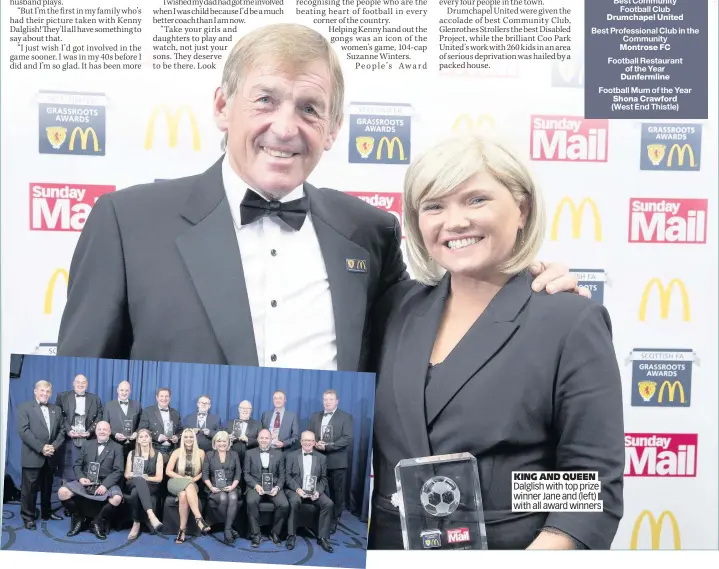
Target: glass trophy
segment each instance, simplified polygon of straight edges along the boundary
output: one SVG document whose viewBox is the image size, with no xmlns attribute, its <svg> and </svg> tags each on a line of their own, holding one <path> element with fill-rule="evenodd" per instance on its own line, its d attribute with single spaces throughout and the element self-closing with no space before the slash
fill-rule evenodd
<svg viewBox="0 0 719 569">
<path fill-rule="evenodd" d="M 124 436 L 128 438 L 131 437 L 132 433 L 133 421 L 131 420 L 123 420 L 123 432 Z"/>
<path fill-rule="evenodd" d="M 486 531 L 482 506 L 481 489 L 476 459 L 468 452 L 401 460 L 395 468 L 398 505 L 400 513 L 404 550 L 435 549 L 487 549 Z"/>
<path fill-rule="evenodd" d="M 274 485 L 273 482 L 273 475 L 270 473 L 262 473 L 261 478 L 262 482 L 262 486 L 263 492 L 268 493 L 272 491 Z"/>
<path fill-rule="evenodd" d="M 81 434 L 86 434 L 85 423 L 85 417 L 81 415 L 74 416 L 74 422 L 72 430 L 76 433 Z"/>
<path fill-rule="evenodd" d="M 333 442 L 333 425 L 328 424 L 324 429 L 322 435 L 322 440 L 324 443 L 328 443 L 328 444 Z"/>
<path fill-rule="evenodd" d="M 235 419 L 233 423 L 232 433 L 238 440 L 242 433 L 242 423 L 240 419 Z"/>
<path fill-rule="evenodd" d="M 279 433 L 279 429 L 275 428 L 271 429 L 272 444 L 274 444 L 278 441 Z"/>
<path fill-rule="evenodd" d="M 145 458 L 140 456 L 133 456 L 133 475 L 137 477 L 142 477 L 144 473 L 145 467 Z"/>
<path fill-rule="evenodd" d="M 216 469 L 215 472 L 215 487 L 222 489 L 228 486 L 228 482 L 226 474 L 224 469 Z"/>
<path fill-rule="evenodd" d="M 302 488 L 305 493 L 311 495 L 316 491 L 317 481 L 317 476 L 305 475 L 303 482 L 303 486 Z"/>
<path fill-rule="evenodd" d="M 91 484 L 86 489 L 88 493 L 93 493 L 99 484 L 100 462 L 89 462 L 88 468 L 87 477 Z"/>
<path fill-rule="evenodd" d="M 171 441 L 169 439 L 173 436 L 174 432 L 174 425 L 172 421 L 165 421 L 164 424 L 164 433 L 168 440 L 164 442 L 162 443 L 165 445 L 170 445 Z"/>
</svg>

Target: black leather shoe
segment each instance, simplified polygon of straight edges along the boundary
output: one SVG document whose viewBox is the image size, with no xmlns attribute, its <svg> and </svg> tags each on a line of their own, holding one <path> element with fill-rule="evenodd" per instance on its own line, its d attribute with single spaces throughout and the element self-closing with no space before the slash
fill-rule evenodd
<svg viewBox="0 0 719 569">
<path fill-rule="evenodd" d="M 257 535 L 252 537 L 252 547 L 255 548 L 259 547 L 261 542 L 261 536 Z"/>
<path fill-rule="evenodd" d="M 333 553 L 333 549 L 328 540 L 322 538 L 318 538 L 317 540 L 317 544 L 325 551 L 329 553 Z"/>
<path fill-rule="evenodd" d="M 91 521 L 89 528 L 90 530 L 99 540 L 106 540 L 107 536 L 104 531 L 100 524 L 95 521 Z"/>
<path fill-rule="evenodd" d="M 331 525 L 330 530 L 330 535 L 334 535 L 337 531 L 337 526 L 339 525 L 335 522 L 334 521 Z"/>
<path fill-rule="evenodd" d="M 24 524 L 25 529 L 32 530 L 36 530 L 36 525 L 35 521 L 29 520 L 31 521 L 25 521 Z"/>
<path fill-rule="evenodd" d="M 76 516 L 71 516 L 71 530 L 67 533 L 67 537 L 72 537 L 78 534 L 82 531 L 83 519 Z"/>
<path fill-rule="evenodd" d="M 46 521 L 50 520 L 57 521 L 62 521 L 64 518 L 60 516 L 53 513 L 52 513 L 48 516 L 43 516 L 43 518 L 42 519 Z"/>
<path fill-rule="evenodd" d="M 71 513 L 66 507 L 63 511 L 64 516 L 67 517 L 71 517 Z"/>
<path fill-rule="evenodd" d="M 275 545 L 281 545 L 282 542 L 278 535 L 274 533 L 271 533 L 270 536 L 271 539 Z"/>
<path fill-rule="evenodd" d="M 287 538 L 286 544 L 286 548 L 289 550 L 293 550 L 295 546 L 296 536 L 294 535 L 289 535 Z"/>
<path fill-rule="evenodd" d="M 235 539 L 232 535 L 231 531 L 227 530 L 224 533 L 224 544 L 230 546 L 234 544 L 235 540 Z"/>
</svg>

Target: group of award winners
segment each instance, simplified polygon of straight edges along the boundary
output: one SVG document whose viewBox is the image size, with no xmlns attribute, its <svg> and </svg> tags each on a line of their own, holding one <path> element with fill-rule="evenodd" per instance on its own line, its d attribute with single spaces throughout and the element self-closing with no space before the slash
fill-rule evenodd
<svg viewBox="0 0 719 569">
<path fill-rule="evenodd" d="M 259 547 L 261 540 L 259 503 L 266 500 L 275 505 L 270 538 L 278 546 L 287 523 L 286 549 L 294 549 L 300 507 L 303 503 L 316 504 L 319 510 L 317 544 L 331 554 L 330 535 L 336 532 L 344 504 L 349 458 L 354 436 L 352 416 L 340 409 L 336 390 L 323 392 L 323 411 L 312 414 L 307 430 L 300 432 L 297 413 L 285 409 L 286 394 L 278 389 L 273 394 L 273 408 L 263 413 L 260 420 L 252 419 L 252 404 L 245 399 L 238 406 L 238 416 L 225 422 L 211 412 L 211 397 L 202 394 L 197 401 L 197 412 L 183 417 L 171 404 L 171 389 L 162 386 L 156 390 L 156 404 L 143 409 L 138 401 L 130 399 L 131 387 L 127 380 L 117 386 L 117 398 L 103 405 L 97 394 L 89 393 L 87 377 L 76 375 L 72 390 L 60 393 L 52 405 L 52 383 L 43 380 L 35 383 L 34 399 L 20 405 L 17 414 L 18 431 L 22 441 L 21 515 L 26 529 L 35 530 L 37 491 L 41 494 L 40 516 L 44 520 L 63 520 L 50 506 L 55 472 L 63 479 L 57 495 L 71 521 L 68 537 L 76 536 L 87 527 L 97 538 L 104 540 L 122 502 L 127 501 L 133 522 L 127 540 L 138 539 L 144 523 L 153 534 L 159 532 L 164 524 L 155 506 L 175 497 L 179 516 L 179 529 L 174 543 L 184 543 L 190 512 L 202 534 L 212 531 L 203 514 L 212 511 L 214 520 L 224 522 L 224 543 L 231 546 L 240 536 L 235 523 L 244 501 L 252 547 Z"/>
</svg>

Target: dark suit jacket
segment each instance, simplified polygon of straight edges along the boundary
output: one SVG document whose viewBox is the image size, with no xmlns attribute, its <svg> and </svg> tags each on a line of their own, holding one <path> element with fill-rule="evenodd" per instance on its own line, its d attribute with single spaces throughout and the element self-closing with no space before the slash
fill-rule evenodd
<svg viewBox="0 0 719 569">
<path fill-rule="evenodd" d="M 17 411 L 17 423 L 18 433 L 22 441 L 21 458 L 21 468 L 41 468 L 47 459 L 51 465 L 57 464 L 58 450 L 62 445 L 65 439 L 64 422 L 61 409 L 52 403 L 47 404 L 50 420 L 50 431 L 48 431 L 40 406 L 34 398 L 33 400 L 20 404 Z M 42 449 L 47 444 L 51 444 L 55 449 L 55 454 L 49 458 L 42 455 Z"/>
<path fill-rule="evenodd" d="M 85 397 L 85 429 L 90 433 L 90 437 L 94 436 L 95 426 L 102 419 L 103 411 L 102 405 L 99 397 L 95 394 L 86 392 Z M 74 390 L 58 393 L 56 400 L 56 405 L 60 406 L 62 410 L 65 424 L 65 432 L 68 437 L 74 423 L 73 421 L 76 408 L 75 394 Z"/>
<path fill-rule="evenodd" d="M 143 428 L 148 429 L 152 435 L 153 447 L 157 450 L 168 452 L 175 449 L 175 444 L 165 445 L 157 441 L 159 436 L 165 434 L 164 423 L 158 405 L 153 405 L 143 409 L 139 424 L 138 429 Z M 179 436 L 184 428 L 182 424 L 180 414 L 175 408 L 169 407 L 170 420 L 173 422 L 173 433 Z"/>
<path fill-rule="evenodd" d="M 233 444 L 233 450 L 236 446 L 239 448 L 244 448 L 248 450 L 257 447 L 258 443 L 257 439 L 259 432 L 262 428 L 260 421 L 251 418 L 247 421 L 247 425 L 245 433 L 248 438 L 247 444 L 242 441 L 235 441 Z M 240 418 L 236 417 L 227 421 L 224 429 L 228 434 L 232 434 L 233 432 L 234 421 Z"/>
<path fill-rule="evenodd" d="M 327 444 L 324 451 L 314 450 L 326 456 L 328 470 L 340 469 L 349 467 L 349 452 L 352 448 L 353 440 L 353 416 L 337 408 L 328 424 L 332 426 L 333 443 Z M 321 441 L 321 425 L 324 412 L 317 412 L 311 416 L 308 430 L 314 432 L 316 441 Z"/>
<path fill-rule="evenodd" d="M 215 471 L 224 469 L 228 487 L 236 480 L 240 482 L 242 474 L 242 469 L 239 457 L 235 451 L 231 450 L 227 451 L 224 464 L 220 462 L 220 458 L 216 450 L 211 450 L 206 453 L 202 468 L 202 477 L 203 481 L 209 481 L 214 485 L 216 485 Z"/>
<path fill-rule="evenodd" d="M 74 465 L 74 471 L 76 479 L 87 478 L 89 466 L 90 462 L 100 462 L 100 467 L 98 483 L 104 486 L 108 489 L 114 485 L 118 485 L 124 474 L 124 454 L 121 445 L 111 439 L 108 440 L 102 453 L 98 456 L 98 443 L 97 439 L 92 439 L 83 445 Z"/>
<path fill-rule="evenodd" d="M 203 449 L 206 452 L 212 450 L 212 438 L 221 428 L 221 421 L 219 415 L 213 414 L 208 414 L 205 421 L 205 428 L 209 428 L 210 434 L 208 438 L 201 430 L 196 435 L 199 447 Z M 183 428 L 198 428 L 197 419 L 198 413 L 196 412 L 186 416 L 182 421 Z"/>
<path fill-rule="evenodd" d="M 76 246 L 70 268 L 66 302 L 59 331 L 57 355 L 87 357 L 258 366 L 255 340 L 239 247 L 222 180 L 221 158 L 202 174 L 174 180 L 136 186 L 102 196 L 93 207 Z M 400 249 L 401 235 L 396 217 L 343 192 L 305 184 L 304 189 L 310 200 L 310 210 L 326 266 L 335 316 L 339 370 L 365 371 L 369 352 L 368 317 L 371 307 L 395 282 L 407 277 Z M 367 273 L 348 271 L 348 260 L 366 260 Z"/>
<path fill-rule="evenodd" d="M 300 433 L 298 417 L 296 413 L 285 409 L 282 418 L 278 439 L 283 442 L 282 451 L 293 450 L 293 446 L 299 441 Z M 274 409 L 266 411 L 261 415 L 261 423 L 263 428 L 272 430 L 275 418 L 276 410 Z"/>
<path fill-rule="evenodd" d="M 609 549 L 623 514 L 624 434 L 621 378 L 612 342 L 611 325 L 607 310 L 596 302 L 568 293 L 552 295 L 531 292 L 531 277 L 524 271 L 507 283 L 442 364 L 436 367 L 425 391 L 429 360 L 449 290 L 449 276 L 435 287 L 399 285 L 395 298 L 387 298 L 391 310 L 380 355 L 374 431 L 375 507 L 396 513 L 388 499 L 396 490 L 394 467 L 402 459 L 468 451 L 477 458 L 489 549 L 518 549 L 528 547 L 543 526 L 558 528 L 591 549 Z M 512 513 L 512 471 L 597 471 L 600 477 L 604 512 Z"/>
<path fill-rule="evenodd" d="M 260 455 L 260 449 L 257 447 L 246 452 L 243 468 L 244 477 L 247 489 L 254 488 L 257 484 L 261 485 L 261 479 L 262 465 Z M 269 472 L 273 474 L 274 485 L 281 489 L 285 486 L 285 466 L 284 455 L 280 449 L 270 448 Z"/>
<path fill-rule="evenodd" d="M 285 458 L 285 468 L 286 472 L 285 481 L 285 487 L 294 492 L 303 485 L 304 478 L 305 474 L 312 476 L 317 476 L 317 483 L 316 490 L 321 494 L 326 493 L 327 485 L 327 460 L 323 455 L 314 450 L 312 454 L 312 468 L 310 473 L 304 473 L 303 453 L 302 449 L 287 454 Z"/>
<path fill-rule="evenodd" d="M 129 400 L 127 415 L 124 413 L 117 399 L 114 399 L 106 403 L 103 409 L 103 415 L 102 419 L 110 424 L 111 428 L 111 433 L 113 438 L 117 433 L 124 434 L 124 420 L 133 420 L 132 433 L 138 431 L 142 410 L 141 404 L 136 400 Z"/>
</svg>

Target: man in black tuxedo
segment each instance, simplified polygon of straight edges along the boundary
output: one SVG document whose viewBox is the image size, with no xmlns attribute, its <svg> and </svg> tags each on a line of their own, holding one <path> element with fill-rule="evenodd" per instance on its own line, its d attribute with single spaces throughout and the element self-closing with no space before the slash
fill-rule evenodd
<svg viewBox="0 0 719 569">
<path fill-rule="evenodd" d="M 136 432 L 139 427 L 139 423 L 142 411 L 141 405 L 139 401 L 130 399 L 131 387 L 129 381 L 123 381 L 118 384 L 117 391 L 117 398 L 106 403 L 103 408 L 103 420 L 108 422 L 111 427 L 111 435 L 115 441 L 119 443 L 123 448 L 125 459 L 133 448 L 137 436 Z"/>
<path fill-rule="evenodd" d="M 73 382 L 73 390 L 61 392 L 57 395 L 56 403 L 62 410 L 64 421 L 64 426 L 67 440 L 64 453 L 60 460 L 63 460 L 62 477 L 65 482 L 72 480 L 74 476 L 73 467 L 81 448 L 86 440 L 93 436 L 97 422 L 102 419 L 103 409 L 100 399 L 97 395 L 87 391 L 88 381 L 84 375 L 78 373 Z"/>
<path fill-rule="evenodd" d="M 183 428 L 179 412 L 174 408 L 170 407 L 171 397 L 171 390 L 167 387 L 161 387 L 156 390 L 156 398 L 157 404 L 144 408 L 141 415 L 138 429 L 147 428 L 152 435 L 153 447 L 156 451 L 163 453 L 164 464 L 168 463 L 169 457 L 179 439 L 179 435 Z"/>
<path fill-rule="evenodd" d="M 323 403 L 324 411 L 313 414 L 310 419 L 309 430 L 313 432 L 317 442 L 315 448 L 326 457 L 329 493 L 334 504 L 333 519 L 329 534 L 335 534 L 344 506 L 346 494 L 346 486 L 349 478 L 350 454 L 354 442 L 353 431 L 353 415 L 338 409 L 339 401 L 336 390 L 328 389 L 323 394 Z"/>
<path fill-rule="evenodd" d="M 89 527 L 92 533 L 99 539 L 106 539 L 106 525 L 115 513 L 122 500 L 122 492 L 119 485 L 124 473 L 123 454 L 122 447 L 110 438 L 111 428 L 108 422 L 100 421 L 96 426 L 96 438 L 86 442 L 82 447 L 74 467 L 75 479 L 63 485 L 58 491 L 58 496 L 65 507 L 72 514 L 70 531 L 66 535 L 70 537 L 79 534 L 92 502 L 104 503 L 98 514 L 94 515 Z"/>
<path fill-rule="evenodd" d="M 290 510 L 288 520 L 288 535 L 286 547 L 290 550 L 295 547 L 297 517 L 302 503 L 308 502 L 317 504 L 320 510 L 317 544 L 330 554 L 334 551 L 328 540 L 333 512 L 333 501 L 326 495 L 327 483 L 327 461 L 323 455 L 313 451 L 316 442 L 314 432 L 305 430 L 301 435 L 301 449 L 287 454 L 285 458 L 286 475 L 285 480 L 285 493 L 289 502 Z"/>
<path fill-rule="evenodd" d="M 246 506 L 252 542 L 252 546 L 258 548 L 261 542 L 258 507 L 261 500 L 272 501 L 275 507 L 273 524 L 270 535 L 273 542 L 277 545 L 281 544 L 280 534 L 289 512 L 289 506 L 286 496 L 281 490 L 285 484 L 285 463 L 282 451 L 271 447 L 271 433 L 266 429 L 262 429 L 258 436 L 259 447 L 247 451 L 243 467 L 244 478 L 246 485 Z M 272 474 L 272 485 L 271 489 L 265 485 L 267 492 L 263 488 L 263 474 Z"/>
<path fill-rule="evenodd" d="M 262 427 L 270 431 L 272 439 L 271 445 L 275 448 L 281 449 L 284 453 L 294 450 L 299 440 L 299 421 L 296 413 L 286 410 L 285 406 L 286 402 L 286 394 L 280 390 L 276 390 L 273 394 L 273 402 L 274 408 L 263 413 L 261 417 L 261 421 Z"/>
<path fill-rule="evenodd" d="M 51 511 L 51 500 L 53 480 L 53 470 L 57 462 L 57 455 L 61 453 L 60 449 L 65 439 L 64 424 L 61 408 L 48 402 L 52 394 L 52 385 L 46 381 L 38 381 L 34 388 L 35 399 L 21 404 L 17 411 L 17 426 L 19 435 L 22 441 L 21 456 L 21 515 L 26 529 L 36 530 L 36 507 L 38 489 L 41 496 L 41 517 L 45 520 L 61 520 L 64 519 Z"/>
<path fill-rule="evenodd" d="M 251 418 L 252 410 L 252 404 L 247 400 L 243 400 L 238 407 L 238 418 L 228 420 L 225 426 L 225 430 L 230 436 L 230 441 L 232 445 L 232 449 L 237 453 L 240 459 L 240 464 L 244 464 L 244 460 L 246 451 L 258 446 L 257 436 L 262 427 L 259 421 Z"/>
<path fill-rule="evenodd" d="M 195 432 L 196 437 L 199 447 L 206 452 L 212 450 L 212 439 L 217 432 L 221 430 L 221 420 L 219 415 L 209 413 L 211 406 L 211 398 L 207 395 L 201 395 L 197 401 L 197 413 L 193 413 L 186 416 L 182 421 L 183 428 L 192 428 Z"/>
<path fill-rule="evenodd" d="M 59 331 L 57 355 L 329 370 L 372 371 L 368 320 L 374 304 L 396 283 L 408 277 L 401 251 L 401 228 L 396 217 L 341 191 L 316 187 L 307 181 L 325 152 L 333 147 L 343 125 L 344 83 L 340 58 L 328 40 L 309 27 L 293 24 L 274 24 L 254 30 L 240 39 L 227 57 L 220 86 L 215 91 L 213 108 L 216 125 L 225 135 L 222 156 L 203 173 L 174 180 L 139 185 L 103 195 L 94 205 L 82 230 L 70 265 L 67 298 Z M 539 289 L 555 279 L 558 290 L 576 290 L 578 281 L 561 265 L 542 274 Z"/>
</svg>

